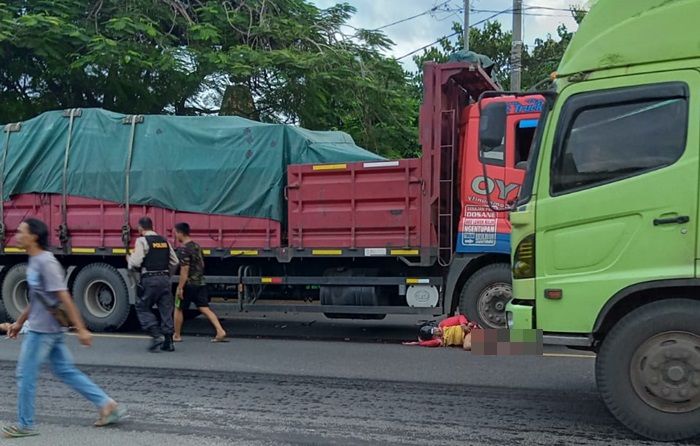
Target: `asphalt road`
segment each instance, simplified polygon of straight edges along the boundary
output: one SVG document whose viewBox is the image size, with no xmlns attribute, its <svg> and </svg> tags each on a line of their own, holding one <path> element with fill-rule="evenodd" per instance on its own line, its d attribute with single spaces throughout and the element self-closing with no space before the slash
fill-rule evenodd
<svg viewBox="0 0 700 446">
<path fill-rule="evenodd" d="M 607 413 L 595 390 L 592 357 L 571 351 L 549 349 L 544 357 L 477 357 L 457 349 L 424 349 L 391 343 L 237 338 L 226 344 L 211 344 L 206 336 L 188 336 L 174 353 L 149 354 L 143 350 L 147 340 L 138 336 L 117 334 L 97 337 L 92 349 L 81 348 L 70 338 L 77 361 L 92 378 L 129 409 L 131 417 L 118 427 L 99 429 L 90 426 L 96 417 L 88 403 L 46 374 L 42 376 L 37 403 L 41 437 L 18 440 L 0 440 L 4 444 L 75 446 L 88 445 L 307 445 L 425 445 L 430 444 L 467 445 L 653 445 L 626 431 Z M 4 376 L 0 390 L 0 422 L 14 422 L 15 391 L 13 374 L 19 343 L 0 338 L 0 373 Z M 198 326 L 190 324 L 191 334 Z"/>
</svg>

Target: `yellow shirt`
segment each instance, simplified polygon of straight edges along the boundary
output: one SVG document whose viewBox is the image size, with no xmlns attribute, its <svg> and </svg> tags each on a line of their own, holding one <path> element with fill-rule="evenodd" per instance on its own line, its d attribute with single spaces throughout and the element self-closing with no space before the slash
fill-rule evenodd
<svg viewBox="0 0 700 446">
<path fill-rule="evenodd" d="M 464 342 L 465 333 L 460 325 L 443 328 L 443 346 L 462 346 Z"/>
</svg>

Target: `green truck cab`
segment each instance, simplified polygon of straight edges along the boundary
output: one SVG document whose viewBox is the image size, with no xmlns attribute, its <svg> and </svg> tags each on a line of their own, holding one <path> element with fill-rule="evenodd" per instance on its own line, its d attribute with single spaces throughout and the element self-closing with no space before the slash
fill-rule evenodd
<svg viewBox="0 0 700 446">
<path fill-rule="evenodd" d="M 592 6 L 566 52 L 558 71 L 554 91 L 540 120 L 521 193 L 510 216 L 512 227 L 513 298 L 506 310 L 509 328 L 543 330 L 547 342 L 596 351 L 596 380 L 599 391 L 611 414 L 633 431 L 648 438 L 669 441 L 700 435 L 700 243 L 699 232 L 700 110 L 700 36 L 696 31 L 700 10 L 699 0 L 599 0 Z"/>
</svg>

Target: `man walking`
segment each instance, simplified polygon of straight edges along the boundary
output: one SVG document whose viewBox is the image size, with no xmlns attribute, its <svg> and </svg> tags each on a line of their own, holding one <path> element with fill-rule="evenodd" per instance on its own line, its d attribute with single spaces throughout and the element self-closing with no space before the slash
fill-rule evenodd
<svg viewBox="0 0 700 446">
<path fill-rule="evenodd" d="M 201 247 L 190 238 L 190 225 L 184 222 L 175 224 L 175 235 L 181 246 L 177 251 L 180 263 L 180 269 L 179 282 L 176 293 L 175 320 L 175 328 L 174 341 L 181 342 L 181 331 L 183 323 L 183 309 L 187 309 L 193 302 L 197 308 L 209 321 L 216 330 L 216 334 L 211 342 L 226 342 L 226 333 L 222 327 L 215 313 L 209 308 L 207 288 L 204 281 L 204 262 Z"/>
<path fill-rule="evenodd" d="M 16 425 L 3 427 L 2 432 L 6 437 L 17 438 L 38 435 L 34 421 L 36 384 L 42 364 L 49 360 L 52 371 L 56 377 L 94 404 L 99 409 L 99 418 L 94 425 L 101 426 L 116 423 L 126 415 L 126 409 L 120 406 L 84 374 L 75 367 L 72 357 L 65 343 L 63 329 L 55 316 L 57 307 L 62 304 L 72 324 L 76 329 L 79 342 L 85 346 L 91 346 L 92 336 L 87 329 L 67 289 L 64 271 L 52 253 L 47 250 L 49 233 L 47 227 L 42 221 L 30 218 L 20 224 L 16 238 L 20 247 L 24 248 L 29 256 L 27 278 L 29 303 L 15 323 L 5 327 L 10 338 L 16 339 L 25 322 L 29 321 L 29 328 L 25 334 L 22 343 L 16 370 L 18 390 L 18 421 Z"/>
<path fill-rule="evenodd" d="M 139 221 L 138 229 L 140 236 L 136 241 L 134 252 L 127 256 L 128 267 L 132 270 L 140 270 L 141 274 L 139 295 L 136 304 L 137 315 L 143 330 L 147 332 L 152 338 L 148 351 L 156 352 L 159 347 L 162 351 L 174 351 L 173 340 L 173 321 L 174 301 L 171 290 L 170 275 L 178 263 L 177 256 L 167 240 L 153 231 L 153 221 L 148 217 L 142 217 Z M 150 311 L 155 304 L 158 308 L 161 320 L 159 328 L 157 317 Z"/>
</svg>

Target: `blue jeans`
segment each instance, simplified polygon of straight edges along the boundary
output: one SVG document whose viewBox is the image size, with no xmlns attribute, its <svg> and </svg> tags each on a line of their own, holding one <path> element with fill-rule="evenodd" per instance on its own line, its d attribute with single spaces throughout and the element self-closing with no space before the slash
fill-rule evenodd
<svg viewBox="0 0 700 446">
<path fill-rule="evenodd" d="M 16 371 L 16 375 L 18 387 L 18 428 L 34 429 L 35 397 L 37 379 L 43 364 L 48 358 L 53 374 L 66 384 L 91 402 L 98 408 L 103 408 L 112 401 L 106 393 L 75 367 L 72 356 L 65 343 L 63 333 L 42 333 L 29 330 L 24 336 L 22 343 Z"/>
</svg>

